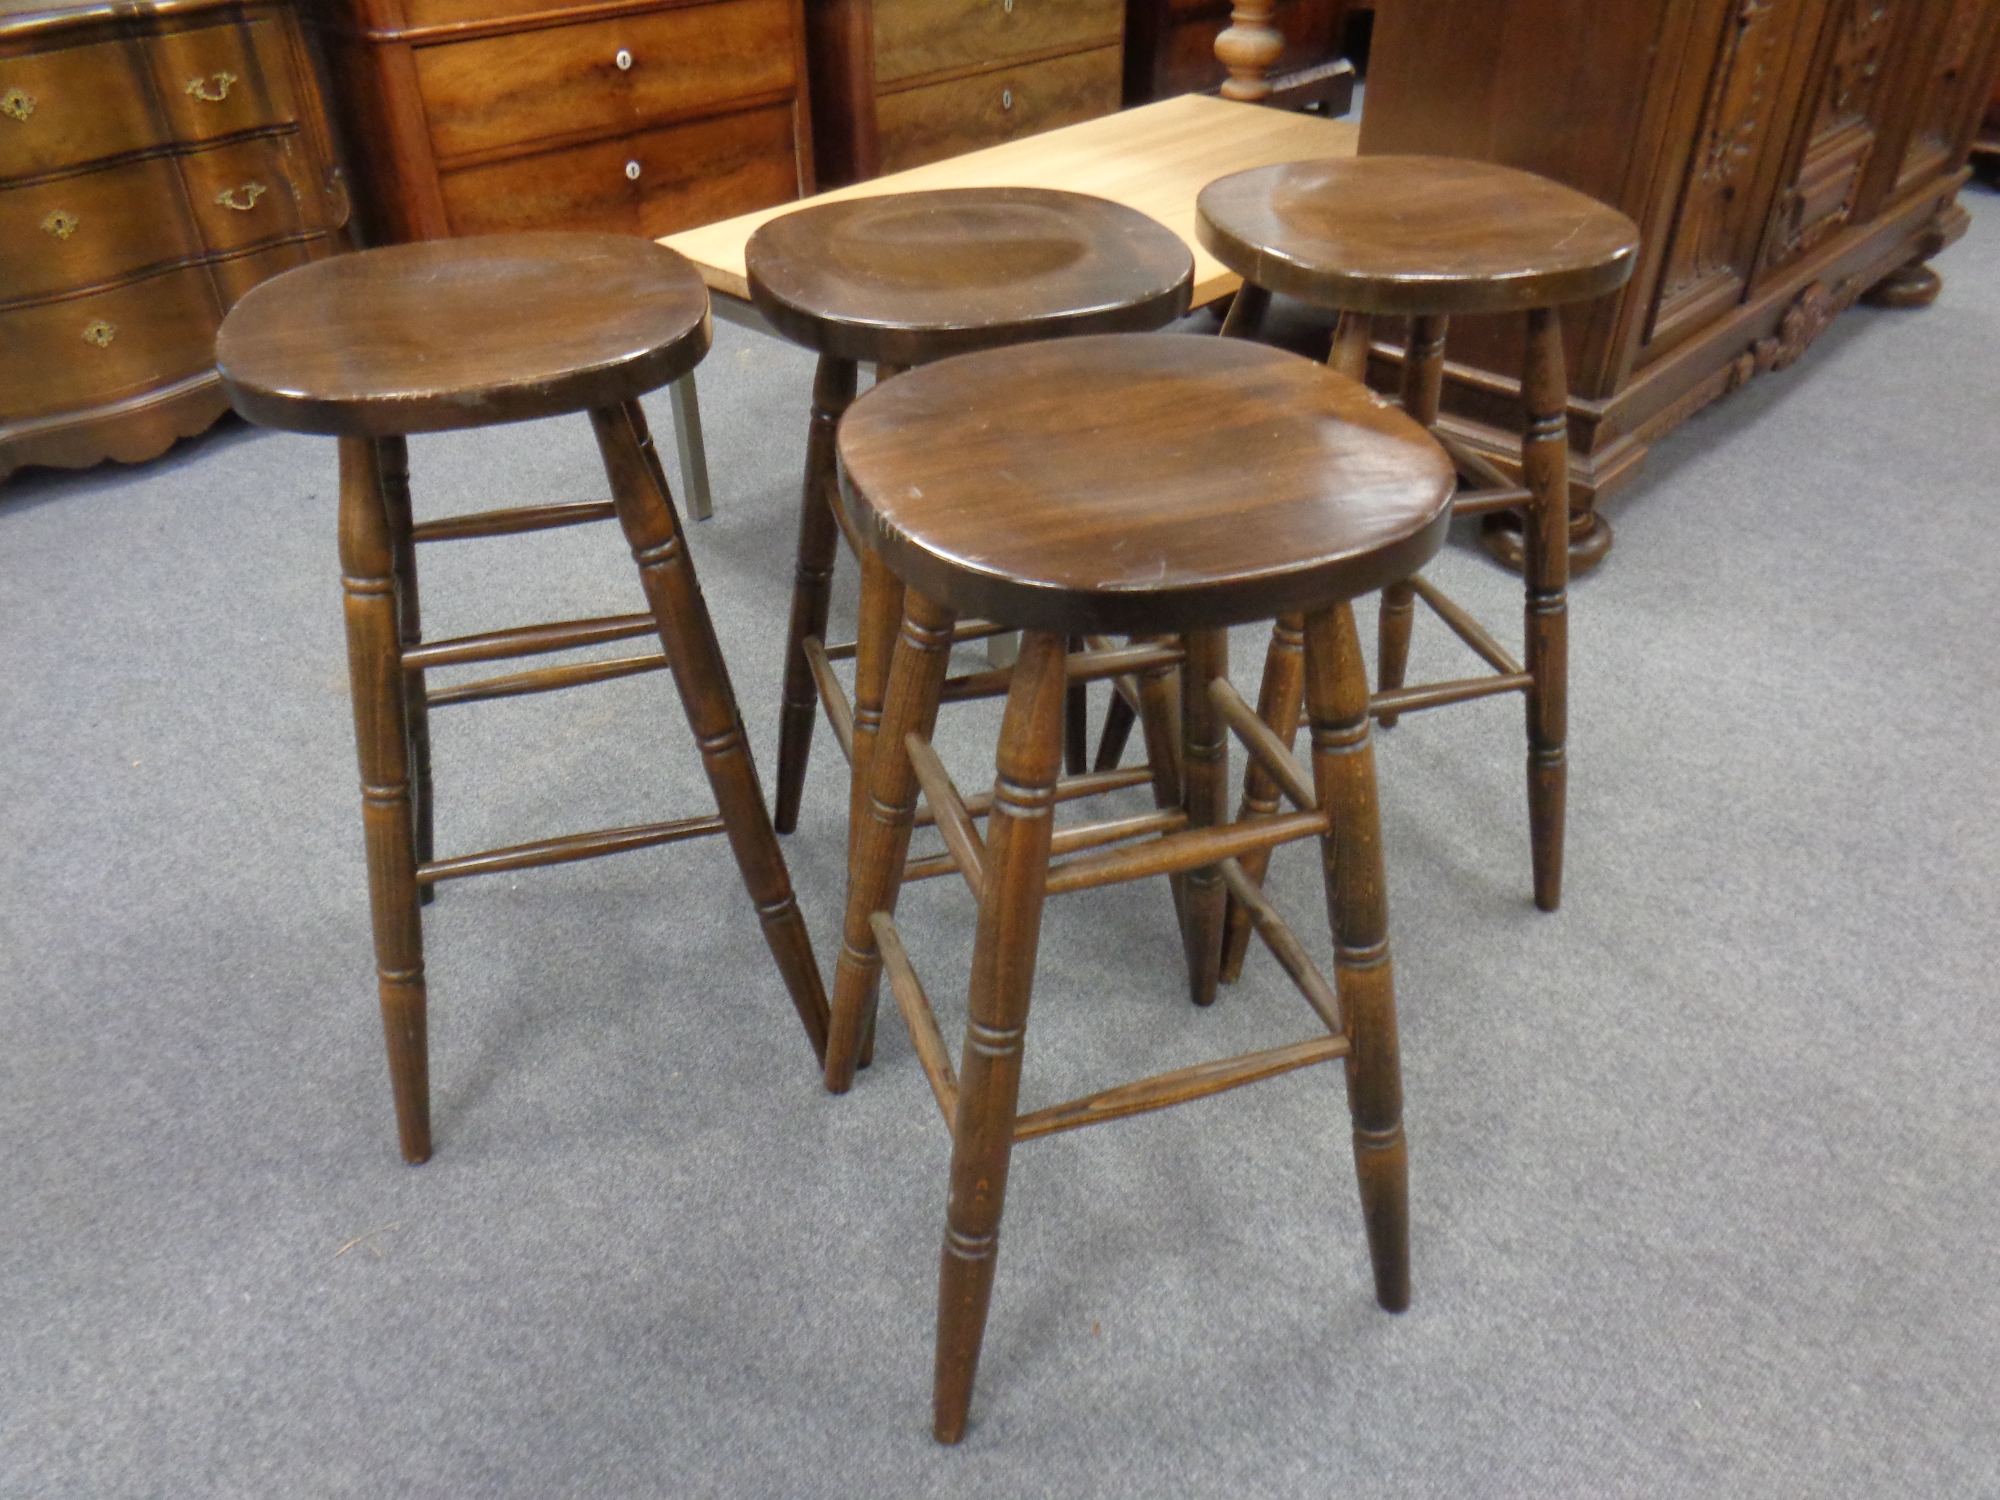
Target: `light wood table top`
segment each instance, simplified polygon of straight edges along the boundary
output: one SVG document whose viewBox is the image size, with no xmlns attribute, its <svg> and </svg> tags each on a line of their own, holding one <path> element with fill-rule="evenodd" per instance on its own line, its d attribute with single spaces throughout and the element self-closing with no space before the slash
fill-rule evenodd
<svg viewBox="0 0 2000 1500">
<path fill-rule="evenodd" d="M 748 305 L 744 252 L 749 237 L 762 223 L 811 203 L 899 192 L 963 187 L 1018 186 L 1066 190 L 1099 196 L 1143 212 L 1186 241 L 1195 258 L 1194 305 L 1199 306 L 1234 291 L 1241 281 L 1196 242 L 1196 196 L 1207 183 L 1233 172 L 1278 163 L 1355 154 L 1357 124 L 1198 95 L 1185 95 L 1036 135 L 664 237 L 660 243 L 690 258 L 713 294 Z"/>
</svg>

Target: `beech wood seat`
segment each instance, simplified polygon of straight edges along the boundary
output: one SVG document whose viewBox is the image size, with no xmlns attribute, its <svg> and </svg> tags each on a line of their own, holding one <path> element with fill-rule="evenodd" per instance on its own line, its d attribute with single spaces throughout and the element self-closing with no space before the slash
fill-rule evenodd
<svg viewBox="0 0 2000 1500">
<path fill-rule="evenodd" d="M 1422 428 L 1351 380 L 1292 354 L 1237 340 L 1113 335 L 987 351 L 908 372 L 855 401 L 838 433 L 842 493 L 862 540 L 907 587 L 880 731 L 850 844 L 850 880 L 827 1052 L 828 1087 L 848 1087 L 884 969 L 954 1141 L 939 1303 L 933 1433 L 947 1443 L 963 1435 L 992 1282 L 1004 1189 L 1014 1142 L 1185 1101 L 1335 1057 L 1345 1057 L 1358 1174 L 1379 1304 L 1394 1311 L 1408 1304 L 1406 1177 L 1393 997 L 1365 679 L 1348 599 L 1409 575 L 1441 544 L 1454 482 L 1451 461 Z M 1310 1040 L 1132 1083 L 1023 1115 L 1016 1106 L 1044 896 L 1160 873 L 1176 879 L 1192 999 L 1215 998 L 1226 892 L 1233 891 L 1323 1024 Z M 1150 815 L 1056 828 L 1064 698 L 1074 672 L 1069 639 L 1101 631 L 1182 639 L 1182 800 Z M 919 790 L 979 906 L 965 1046 L 956 1069 L 893 919 Z M 1019 622 L 1026 630 L 1009 689 L 990 798 L 962 798 L 930 745 L 955 620 L 973 613 Z M 1298 611 L 1314 747 L 1310 779 L 1227 682 L 1227 625 Z M 1307 836 L 1319 838 L 1334 934 L 1335 984 L 1238 867 L 1246 854 Z M 1226 823 L 1227 726 L 1284 791 L 1290 812 Z"/>
<path fill-rule="evenodd" d="M 1203 246 L 1246 279 L 1222 329 L 1226 336 L 1254 337 L 1274 291 L 1341 313 L 1330 364 L 1364 379 L 1375 317 L 1408 316 L 1401 404 L 1412 418 L 1436 429 L 1449 316 L 1525 313 L 1523 485 L 1515 486 L 1489 461 L 1439 434 L 1461 470 L 1481 487 L 1459 494 L 1454 513 L 1485 516 L 1488 527 L 1518 528 L 1525 597 L 1523 662 L 1442 592 L 1418 576 L 1396 581 L 1383 593 L 1379 627 L 1378 690 L 1370 709 L 1386 729 L 1404 712 L 1508 692 L 1525 693 L 1531 850 L 1535 904 L 1553 912 L 1560 904 L 1566 797 L 1567 587 L 1570 563 L 1567 390 L 1559 308 L 1615 291 L 1632 275 L 1639 232 L 1626 216 L 1572 189 L 1525 172 L 1477 161 L 1411 156 L 1379 156 L 1299 162 L 1237 173 L 1210 184 L 1197 198 L 1197 229 Z M 1416 598 L 1420 598 L 1487 664 L 1487 675 L 1411 687 L 1404 682 Z M 1286 615 L 1275 626 L 1260 697 L 1259 713 L 1289 744 L 1300 717 L 1299 619 Z M 1239 973 L 1251 926 L 1247 909 L 1232 912 L 1224 977 Z M 1278 790 L 1253 764 L 1247 774 L 1243 805 L 1248 812 L 1275 808 Z M 1263 862 L 1252 858 L 1245 869 L 1261 880 Z"/>
<path fill-rule="evenodd" d="M 573 860 L 726 832 L 771 950 L 816 1054 L 823 1054 L 827 1013 L 823 987 L 763 799 L 717 641 L 637 397 L 692 370 L 712 340 L 706 289 L 684 258 L 640 238 L 538 233 L 404 244 L 323 261 L 264 282 L 234 306 L 217 337 L 218 365 L 235 408 L 254 423 L 340 437 L 340 553 L 379 987 L 402 1150 L 412 1163 L 430 1156 L 426 998 L 420 907 L 443 879 Z M 624 827 L 447 858 L 434 857 L 429 710 L 445 705 L 574 686 L 669 667 L 720 811 L 715 815 Z M 415 544 L 567 526 L 617 516 L 637 561 L 650 612 L 509 629 L 433 643 L 422 639 Z M 611 485 L 611 501 L 540 504 L 412 525 L 405 434 L 481 426 L 588 410 Z M 657 634 L 662 651 L 518 673 L 427 692 L 426 670 L 538 654 Z"/>
<path fill-rule="evenodd" d="M 752 302 L 775 329 L 818 354 L 781 709 L 775 822 L 783 833 L 795 829 L 819 700 L 821 696 L 857 780 L 873 747 L 898 609 L 896 580 L 863 554 L 861 625 L 852 648 L 823 644 L 839 535 L 848 527 L 834 480 L 834 430 L 856 393 L 858 364 L 873 363 L 878 382 L 896 371 L 955 354 L 1060 336 L 1157 329 L 1188 311 L 1194 258 L 1182 239 L 1138 211 L 1088 195 L 1022 187 L 941 190 L 833 201 L 791 212 L 759 226 L 744 250 Z M 1158 669 L 1144 675 L 1123 672 L 1122 692 L 1159 704 L 1166 689 Z M 1069 719 L 1069 764 L 1082 771 L 1084 729 L 1080 682 Z M 855 656 L 855 697 L 850 708 L 828 664 Z M 1006 690 L 1002 675 L 958 683 L 954 698 Z M 965 621 L 959 639 L 995 634 L 1015 622 Z"/>
</svg>

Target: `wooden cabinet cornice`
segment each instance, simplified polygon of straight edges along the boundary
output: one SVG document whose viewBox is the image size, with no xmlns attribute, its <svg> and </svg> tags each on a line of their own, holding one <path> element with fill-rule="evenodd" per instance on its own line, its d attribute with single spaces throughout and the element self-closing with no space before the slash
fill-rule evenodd
<svg viewBox="0 0 2000 1500">
<path fill-rule="evenodd" d="M 83 468 L 109 458 L 134 463 L 204 429 L 229 407 L 214 369 L 213 336 L 227 310 L 249 288 L 270 275 L 333 252 L 349 211 L 313 65 L 292 10 L 274 0 L 175 0 L 67 5 L 0 0 L 0 477 L 25 464 Z"/>
<path fill-rule="evenodd" d="M 1568 321 L 1574 485 L 1583 501 L 1624 484 L 1657 437 L 1758 373 L 1791 363 L 1842 309 L 1864 295 L 1909 306 L 1935 296 L 1936 278 L 1920 264 L 1961 233 L 1968 218 L 1955 200 L 2000 55 L 2000 6 L 1985 0 L 1623 0 L 1612 6 L 1560 0 L 1383 0 L 1376 23 L 1360 145 L 1362 153 L 1424 153 L 1486 159 L 1548 175 L 1622 209 L 1642 226 L 1641 265 L 1625 292 L 1577 311 Z M 1463 319 L 1450 330 L 1445 424 L 1481 451 L 1503 460 L 1517 426 L 1517 337 L 1496 322 Z M 1609 536 L 1580 546 L 1579 563 L 1594 562 Z M 1383 345 L 1376 357 L 1387 368 L 1400 357 Z"/>
<path fill-rule="evenodd" d="M 401 241 L 538 228 L 572 228 L 659 236 L 801 196 L 815 190 L 801 0 L 313 0 L 342 102 L 367 229 L 373 239 Z"/>
</svg>

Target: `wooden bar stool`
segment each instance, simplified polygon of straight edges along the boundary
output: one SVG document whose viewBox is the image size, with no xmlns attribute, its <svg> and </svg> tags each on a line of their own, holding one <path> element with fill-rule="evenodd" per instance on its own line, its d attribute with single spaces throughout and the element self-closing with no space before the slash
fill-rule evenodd
<svg viewBox="0 0 2000 1500">
<path fill-rule="evenodd" d="M 1386 729 L 1404 712 L 1508 692 L 1525 693 L 1531 846 L 1535 904 L 1552 912 L 1560 903 L 1566 791 L 1567 587 L 1569 568 L 1567 385 L 1559 309 L 1618 289 L 1633 273 L 1639 231 L 1626 216 L 1574 190 L 1525 172 L 1475 161 L 1406 155 L 1296 162 L 1234 174 L 1208 185 L 1198 197 L 1197 232 L 1203 245 L 1246 279 L 1222 331 L 1252 338 L 1274 291 L 1342 314 L 1330 364 L 1363 379 L 1375 316 L 1409 317 L 1402 390 L 1404 411 L 1430 429 L 1437 423 L 1448 318 L 1453 315 L 1525 313 L 1522 481 L 1518 487 L 1489 461 L 1439 433 L 1460 469 L 1487 488 L 1459 495 L 1455 515 L 1523 512 L 1525 663 L 1518 662 L 1488 630 L 1421 576 L 1398 581 L 1384 592 L 1379 627 L 1379 688 L 1369 708 Z M 1421 598 L 1492 670 L 1485 676 L 1413 686 L 1404 684 L 1415 597 Z M 1299 712 L 1298 619 L 1276 624 L 1259 710 L 1289 743 Z M 1243 794 L 1245 812 L 1268 812 L 1277 806 L 1277 788 L 1253 766 Z M 1225 977 L 1239 970 L 1250 929 L 1248 912 L 1232 915 Z"/>
<path fill-rule="evenodd" d="M 726 832 L 772 953 L 816 1054 L 823 1054 L 827 1020 L 824 990 L 757 779 L 721 653 L 637 397 L 691 371 L 712 341 L 707 291 L 686 260 L 641 238 L 542 233 L 405 244 L 322 261 L 262 283 L 233 308 L 217 337 L 218 364 L 236 411 L 259 425 L 340 437 L 340 553 L 379 989 L 403 1156 L 418 1163 L 431 1154 L 421 905 L 439 880 L 562 862 Z M 578 834 L 445 859 L 433 856 L 429 710 L 445 705 L 570 687 L 670 667 L 720 814 Z M 570 526 L 617 516 L 637 562 L 651 612 L 529 626 L 430 643 L 421 638 L 416 543 Z M 613 491 L 610 503 L 546 504 L 412 524 L 404 435 L 504 423 L 587 410 Z M 427 669 L 526 656 L 657 633 L 662 652 L 541 669 L 426 692 Z"/>
<path fill-rule="evenodd" d="M 861 769 L 872 750 L 899 609 L 899 585 L 856 544 L 835 484 L 834 432 L 856 391 L 858 364 L 873 363 L 878 381 L 904 368 L 975 350 L 1066 336 L 1157 329 L 1188 311 L 1193 259 L 1181 238 L 1133 209 L 1083 194 L 1006 186 L 877 196 L 817 205 L 767 221 L 749 239 L 745 254 L 751 300 L 774 329 L 819 354 L 801 506 L 796 574 L 782 694 L 775 819 L 781 833 L 795 829 L 814 727 L 816 699 L 822 699 L 859 788 Z M 844 532 L 863 564 L 861 621 L 854 646 L 823 645 L 838 536 Z M 1068 764 L 1083 770 L 1082 682 L 1071 697 Z M 953 699 L 1004 693 L 1004 673 L 954 681 Z M 1160 702 L 1163 680 L 1158 670 L 1142 680 L 1126 668 L 1124 691 Z M 855 657 L 855 696 L 850 707 L 829 665 Z M 958 640 L 997 634 L 1012 622 L 961 621 Z"/>
<path fill-rule="evenodd" d="M 1362 1202 L 1379 1304 L 1396 1311 L 1409 1301 L 1405 1158 L 1393 994 L 1365 678 L 1348 600 L 1410 575 L 1442 542 L 1454 479 L 1450 460 L 1422 429 L 1351 380 L 1292 354 L 1240 341 L 1118 335 L 997 350 L 913 370 L 855 402 L 838 433 L 843 495 L 862 540 L 907 587 L 866 807 L 853 837 L 845 930 L 828 1047 L 829 1076 L 860 1044 L 875 968 L 883 964 L 954 1142 L 939 1301 L 933 1432 L 944 1443 L 962 1437 L 991 1290 L 1005 1183 L 1014 1142 L 1182 1102 L 1335 1057 L 1344 1057 Z M 1044 896 L 1174 871 L 1186 879 L 1185 943 L 1195 997 L 1216 985 L 1225 889 L 1235 892 L 1325 1027 L 1313 1040 L 1158 1076 L 1022 1115 L 1016 1107 Z M 1070 638 L 1097 633 L 1183 636 L 1184 806 L 1148 816 L 1055 828 Z M 927 798 L 978 906 L 966 1041 L 956 1070 L 893 919 L 918 790 Z M 984 840 L 930 744 L 954 621 L 970 613 L 1018 622 L 1026 631 L 1007 699 Z M 1226 680 L 1226 626 L 1296 611 L 1302 616 L 1304 672 L 1313 730 L 1310 780 Z M 1307 836 L 1319 838 L 1334 938 L 1334 986 L 1237 864 L 1244 855 Z M 1283 816 L 1225 823 L 1228 726 L 1294 806 Z"/>
</svg>

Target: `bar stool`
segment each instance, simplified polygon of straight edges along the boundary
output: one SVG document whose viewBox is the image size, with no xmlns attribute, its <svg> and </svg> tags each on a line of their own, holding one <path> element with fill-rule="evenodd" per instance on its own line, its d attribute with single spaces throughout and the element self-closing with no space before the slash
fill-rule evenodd
<svg viewBox="0 0 2000 1500">
<path fill-rule="evenodd" d="M 875 363 L 878 382 L 902 369 L 973 350 L 1074 335 L 1158 329 L 1188 311 L 1192 289 L 1193 257 L 1180 237 L 1133 209 L 1085 195 L 1020 186 L 874 196 L 818 205 L 769 220 L 751 236 L 745 254 L 751 300 L 773 329 L 819 354 L 801 502 L 797 563 L 782 690 L 775 821 L 781 833 L 795 829 L 820 697 L 858 780 L 873 745 L 899 607 L 897 583 L 858 545 L 839 503 L 834 464 L 834 429 L 856 393 L 858 363 Z M 861 621 L 854 647 L 823 645 L 838 537 L 843 531 L 863 565 Z M 1070 769 L 1082 771 L 1084 725 L 1079 681 L 1068 722 Z M 1125 690 L 1159 704 L 1165 690 L 1157 670 L 1142 681 L 1128 671 Z M 1004 691 L 1004 676 L 954 682 L 954 699 Z M 850 708 L 829 663 L 855 657 L 855 695 Z M 1003 622 L 964 621 L 958 640 L 1000 633 Z"/>
<path fill-rule="evenodd" d="M 1198 197 L 1197 232 L 1203 245 L 1245 280 L 1222 331 L 1252 338 L 1274 291 L 1342 313 L 1330 364 L 1364 379 L 1374 316 L 1410 318 L 1402 388 L 1404 411 L 1435 432 L 1450 315 L 1525 313 L 1522 479 L 1519 487 L 1489 461 L 1440 432 L 1458 467 L 1488 488 L 1459 495 L 1457 516 L 1523 511 L 1525 664 L 1518 662 L 1488 630 L 1428 581 L 1414 576 L 1384 590 L 1379 627 L 1379 688 L 1369 708 L 1386 729 L 1404 712 L 1509 692 L 1525 693 L 1531 848 L 1535 905 L 1552 912 L 1560 903 L 1566 796 L 1567 588 L 1569 565 L 1567 385 L 1559 308 L 1610 293 L 1630 278 L 1638 249 L 1638 229 L 1626 216 L 1580 193 L 1529 173 L 1477 161 L 1409 156 L 1382 156 L 1291 163 L 1233 174 L 1208 185 Z M 1414 598 L 1421 598 L 1492 671 L 1483 677 L 1404 686 Z M 1260 695 L 1260 712 L 1289 742 L 1299 711 L 1298 620 L 1277 622 Z M 1243 794 L 1245 812 L 1267 812 L 1277 805 L 1277 789 L 1253 766 Z M 1232 916 L 1225 976 L 1234 978 L 1248 941 L 1246 912 Z"/>
<path fill-rule="evenodd" d="M 1357 1171 L 1379 1305 L 1394 1311 L 1408 1305 L 1407 1192 L 1395 1018 L 1365 677 L 1348 600 L 1409 575 L 1441 545 L 1454 479 L 1450 461 L 1423 429 L 1349 379 L 1289 353 L 1241 341 L 1117 335 L 995 350 L 915 370 L 857 400 L 839 430 L 842 493 L 864 542 L 907 587 L 865 813 L 853 840 L 843 949 L 828 1046 L 829 1069 L 858 1046 L 872 990 L 866 965 L 883 966 L 954 1142 L 940 1285 L 933 1434 L 949 1444 L 963 1435 L 991 1289 L 1004 1191 L 1014 1142 L 1183 1102 L 1336 1057 L 1344 1057 Z M 1312 1040 L 1162 1075 L 1021 1115 L 1016 1105 L 1044 897 L 1171 871 L 1186 878 L 1185 940 L 1193 992 L 1214 994 L 1226 887 L 1254 914 L 1257 929 L 1325 1026 Z M 1183 635 L 1184 807 L 1082 827 L 1054 827 L 1069 638 L 1095 632 Z M 979 905 L 965 1045 L 956 1070 L 893 918 L 919 788 Z M 930 743 L 954 620 L 972 613 L 1018 622 L 1026 632 L 1005 705 L 987 836 L 982 839 Z M 1313 729 L 1311 779 L 1227 682 L 1226 626 L 1293 612 L 1302 614 L 1304 676 Z M 1243 855 L 1308 836 L 1319 838 L 1334 938 L 1335 984 L 1329 985 L 1295 934 L 1239 869 Z M 1294 805 L 1286 815 L 1225 824 L 1228 726 Z"/>
<path fill-rule="evenodd" d="M 641 238 L 540 232 L 400 245 L 320 261 L 260 284 L 232 309 L 217 337 L 217 362 L 236 411 L 262 426 L 339 436 L 341 485 L 339 536 L 376 961 L 402 1152 L 413 1163 L 431 1155 L 425 978 L 420 907 L 441 880 L 563 862 L 725 832 L 774 957 L 816 1054 L 825 1050 L 825 994 L 769 818 L 719 648 L 638 397 L 691 371 L 712 341 L 707 291 L 686 260 Z M 573 686 L 670 667 L 720 814 L 577 834 L 448 858 L 433 857 L 429 712 L 433 707 Z M 422 639 L 415 544 L 573 525 L 616 515 L 636 558 L 651 612 L 514 628 L 430 643 Z M 587 410 L 611 484 L 612 500 L 499 510 L 412 525 L 405 434 L 490 425 Z M 657 633 L 662 652 L 532 671 L 426 692 L 427 669 L 525 656 Z"/>
</svg>

